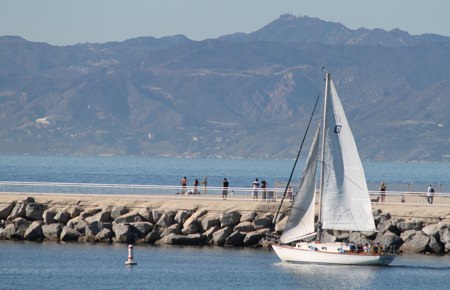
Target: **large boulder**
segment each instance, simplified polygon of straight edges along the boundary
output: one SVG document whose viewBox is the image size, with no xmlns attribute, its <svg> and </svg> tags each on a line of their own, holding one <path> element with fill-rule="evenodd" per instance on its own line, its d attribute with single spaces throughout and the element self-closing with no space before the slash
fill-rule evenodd
<svg viewBox="0 0 450 290">
<path fill-rule="evenodd" d="M 265 228 L 259 230 L 247 233 L 244 239 L 244 246 L 251 246 L 258 245 L 260 241 L 264 238 L 265 238 L 266 234 L 269 233 L 269 229 Z"/>
<path fill-rule="evenodd" d="M 272 224 L 272 221 L 273 217 L 269 216 L 261 218 L 259 218 L 254 220 L 253 223 L 256 230 L 259 230 L 265 228 L 271 228 Z"/>
<path fill-rule="evenodd" d="M 160 221 L 159 220 L 163 214 L 164 213 L 160 210 L 156 209 L 152 209 L 152 220 L 156 222 L 156 221 Z"/>
<path fill-rule="evenodd" d="M 348 241 L 351 242 L 359 244 L 364 244 L 369 242 L 365 235 L 364 235 L 360 232 L 352 232 L 349 234 Z"/>
<path fill-rule="evenodd" d="M 384 232 L 388 231 L 396 233 L 398 232 L 397 224 L 397 220 L 393 220 L 389 219 L 390 220 L 381 220 L 377 227 L 376 227 L 379 232 Z"/>
<path fill-rule="evenodd" d="M 113 221 L 116 223 L 125 223 L 140 222 L 145 221 L 142 216 L 141 216 L 135 211 L 124 214 Z"/>
<path fill-rule="evenodd" d="M 114 237 L 114 233 L 109 229 L 108 228 L 104 228 L 95 236 L 94 241 L 97 242 L 105 242 L 109 243 L 112 242 L 112 238 Z"/>
<path fill-rule="evenodd" d="M 203 230 L 207 230 L 213 227 L 220 227 L 221 223 L 220 222 L 220 214 L 216 213 L 208 213 L 200 218 Z"/>
<path fill-rule="evenodd" d="M 234 229 L 236 231 L 244 232 L 245 233 L 255 231 L 255 227 L 253 223 L 249 221 L 244 221 L 235 226 Z"/>
<path fill-rule="evenodd" d="M 439 239 L 434 236 L 430 236 L 430 240 L 428 244 L 429 249 L 434 253 L 438 254 L 442 254 L 444 252 L 445 246 L 445 245 L 441 243 Z"/>
<path fill-rule="evenodd" d="M 32 204 L 27 204 L 25 209 L 26 219 L 34 221 L 37 220 L 43 220 L 43 213 L 45 209 L 43 205 L 35 203 L 30 203 Z"/>
<path fill-rule="evenodd" d="M 398 236 L 396 234 L 389 231 L 387 231 L 383 233 L 379 232 L 374 242 L 375 244 L 379 244 L 383 246 L 384 248 L 388 249 L 392 247 L 394 249 L 399 247 L 403 242 L 403 240 Z"/>
<path fill-rule="evenodd" d="M 113 223 L 113 231 L 115 235 L 115 241 L 119 243 L 134 243 L 139 238 L 137 234 L 133 231 L 133 227 L 128 224 L 122 223 Z"/>
<path fill-rule="evenodd" d="M 0 220 L 4 220 L 8 218 L 9 214 L 10 215 L 16 204 L 16 203 L 14 200 L 13 202 L 4 204 L 0 204 Z"/>
<path fill-rule="evenodd" d="M 200 234 L 191 234 L 186 236 L 184 235 L 179 235 L 171 234 L 169 235 L 164 237 L 157 241 L 156 244 L 162 244 L 183 245 L 202 245 L 206 242 L 205 241 L 204 237 Z"/>
<path fill-rule="evenodd" d="M 46 225 L 52 224 L 57 222 L 54 218 L 58 212 L 58 208 L 54 206 L 48 209 L 43 212 L 43 218 L 44 224 L 48 224 Z"/>
<path fill-rule="evenodd" d="M 275 232 L 279 234 L 283 232 L 286 226 L 288 220 L 288 216 L 286 216 L 278 222 L 276 223 L 275 228 Z"/>
<path fill-rule="evenodd" d="M 397 222 L 397 227 L 400 232 L 404 232 L 408 230 L 421 230 L 423 226 L 422 223 L 422 222 L 416 220 L 413 220 L 409 221 L 401 221 Z"/>
<path fill-rule="evenodd" d="M 71 218 L 71 216 L 67 209 L 69 208 L 62 208 L 64 209 L 60 209 L 54 217 L 54 219 L 55 221 L 63 224 L 67 224 L 67 223 Z"/>
<path fill-rule="evenodd" d="M 107 210 L 104 210 L 92 216 L 85 218 L 85 221 L 89 224 L 96 222 L 110 222 L 111 220 L 111 212 L 108 208 Z"/>
<path fill-rule="evenodd" d="M 237 211 L 229 211 L 231 212 L 226 212 L 221 214 L 220 217 L 221 227 L 233 227 L 239 223 L 240 222 L 241 214 Z"/>
<path fill-rule="evenodd" d="M 81 235 L 80 233 L 69 227 L 65 226 L 61 232 L 60 237 L 60 241 L 68 242 L 73 241 L 77 241 L 78 239 Z"/>
<path fill-rule="evenodd" d="M 193 213 L 193 211 L 189 210 L 178 210 L 174 218 L 174 221 L 182 226 L 186 221 Z"/>
<path fill-rule="evenodd" d="M 440 225 L 436 224 L 431 224 L 422 228 L 422 232 L 426 235 L 432 237 L 432 236 L 435 237 L 439 234 L 440 229 Z"/>
<path fill-rule="evenodd" d="M 103 231 L 105 233 L 112 233 L 111 228 L 112 230 L 112 224 L 108 222 L 102 222 L 96 221 L 89 224 L 85 223 L 84 221 L 80 221 L 75 228 L 78 232 L 83 233 L 84 233 L 84 240 L 87 242 L 95 242 L 98 234 Z M 85 228 L 82 230 L 78 230 L 78 228 L 83 224 L 85 224 Z M 104 231 L 105 229 L 109 231 Z"/>
<path fill-rule="evenodd" d="M 183 227 L 184 228 L 188 228 L 192 222 L 193 223 L 195 221 L 199 220 L 199 219 L 208 213 L 207 210 L 198 210 L 195 212 L 184 222 Z"/>
<path fill-rule="evenodd" d="M 226 240 L 224 245 L 226 246 L 230 246 L 241 247 L 244 245 L 244 240 L 246 236 L 246 233 L 243 233 L 237 230 L 236 230 L 229 236 L 228 236 Z"/>
<path fill-rule="evenodd" d="M 113 207 L 110 212 L 110 216 L 113 220 L 129 212 L 128 208 L 123 206 L 119 206 L 117 207 Z"/>
<path fill-rule="evenodd" d="M 48 224 L 42 225 L 42 231 L 44 236 L 46 240 L 58 241 L 63 227 L 62 224 L 58 223 L 54 223 L 47 225 Z"/>
<path fill-rule="evenodd" d="M 421 253 L 425 251 L 427 247 L 430 240 L 430 237 L 426 235 L 421 232 L 418 232 L 408 240 L 400 247 L 400 251 L 402 252 L 409 253 Z"/>
<path fill-rule="evenodd" d="M 253 211 L 251 212 L 250 212 L 243 214 L 242 215 L 240 219 L 240 222 L 253 222 L 257 216 L 257 213 Z"/>
<path fill-rule="evenodd" d="M 7 218 L 7 220 L 11 221 L 19 217 L 24 218 L 26 218 L 26 209 L 27 203 L 21 202 L 17 202 Z"/>
<path fill-rule="evenodd" d="M 440 241 L 445 244 L 448 243 L 450 243 L 450 230 L 449 228 L 445 228 L 439 231 Z"/>
<path fill-rule="evenodd" d="M 25 232 L 24 237 L 26 240 L 35 241 L 39 241 L 45 238 L 44 237 L 42 230 L 42 221 L 35 221 L 31 223 L 31 224 Z"/>
<path fill-rule="evenodd" d="M 174 219 L 173 216 L 168 213 L 163 213 L 158 221 L 157 221 L 156 225 L 160 226 L 161 227 L 166 228 L 170 226 L 174 223 Z"/>
<path fill-rule="evenodd" d="M 203 230 L 201 222 L 197 220 L 192 221 L 194 222 L 189 223 L 187 227 L 183 227 L 182 232 L 182 233 L 186 235 L 188 234 L 192 234 L 201 233 Z"/>
<path fill-rule="evenodd" d="M 15 232 L 11 237 L 12 239 L 16 239 L 23 240 L 25 235 L 26 230 L 28 229 L 31 223 L 24 218 L 20 217 L 17 217 L 11 222 L 14 223 L 16 231 Z"/>
<path fill-rule="evenodd" d="M 6 225 L 4 229 L 2 229 L 1 234 L 2 239 L 11 239 L 14 234 L 15 234 L 16 230 L 15 224 L 13 223 L 8 223 L 10 224 Z"/>
<path fill-rule="evenodd" d="M 161 235 L 159 231 L 158 230 L 154 230 L 150 232 L 149 232 L 145 239 L 145 241 L 151 244 L 153 244 L 161 238 Z"/>
<path fill-rule="evenodd" d="M 81 213 L 80 212 L 81 219 L 85 219 L 91 216 L 93 216 L 102 211 L 102 208 L 100 208 L 96 207 L 98 208 L 94 208 L 88 209 L 86 210 Z"/>
<path fill-rule="evenodd" d="M 69 214 L 70 214 L 70 218 L 72 219 L 80 215 L 84 210 L 81 206 L 76 205 L 74 206 L 70 206 L 66 209 Z"/>
<path fill-rule="evenodd" d="M 146 221 L 150 222 L 150 223 L 154 224 L 155 222 L 153 218 L 153 216 L 151 208 L 149 208 L 145 207 L 138 210 L 138 214 Z"/>
<path fill-rule="evenodd" d="M 405 242 L 412 239 L 412 238 L 418 231 L 414 230 L 408 230 L 406 231 L 401 233 L 400 238 Z M 420 229 L 419 231 L 420 232 Z"/>
<path fill-rule="evenodd" d="M 95 240 L 96 235 L 101 231 L 99 226 L 97 222 L 86 225 L 85 228 L 81 231 L 76 231 L 83 235 L 80 239 L 81 240 L 82 240 L 85 242 L 94 242 Z"/>
<path fill-rule="evenodd" d="M 224 246 L 225 243 L 227 238 L 231 235 L 233 231 L 232 230 L 230 227 L 225 227 L 213 233 L 213 237 L 212 240 L 214 245 L 219 246 Z"/>
<path fill-rule="evenodd" d="M 143 238 L 148 235 L 148 233 L 155 227 L 150 222 L 144 221 L 146 222 L 140 222 L 130 223 L 130 225 L 134 227 L 134 232 L 136 232 L 140 238 Z"/>
<path fill-rule="evenodd" d="M 84 232 L 85 234 L 86 228 L 87 228 L 89 224 L 84 220 L 80 220 L 72 226 L 72 223 L 69 222 L 74 220 L 73 219 L 69 221 L 67 225 L 68 226 L 83 234 Z M 97 223 L 93 223 L 91 224 L 95 224 Z"/>
<path fill-rule="evenodd" d="M 205 238 L 208 244 L 214 244 L 213 239 L 213 234 L 220 228 L 219 226 L 215 226 L 210 228 L 201 234 L 205 237 Z"/>
<path fill-rule="evenodd" d="M 180 235 L 182 235 L 181 226 L 178 224 L 176 223 L 170 226 L 166 229 L 160 234 L 160 238 L 164 237 L 171 234 Z"/>
</svg>

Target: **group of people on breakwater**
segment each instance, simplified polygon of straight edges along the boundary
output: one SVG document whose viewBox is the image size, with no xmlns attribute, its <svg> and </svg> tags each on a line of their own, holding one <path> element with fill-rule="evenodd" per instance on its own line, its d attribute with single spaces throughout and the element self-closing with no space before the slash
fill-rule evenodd
<svg viewBox="0 0 450 290">
<path fill-rule="evenodd" d="M 435 191 L 434 187 L 430 184 L 427 189 L 426 195 L 425 195 L 427 203 L 429 204 L 433 204 L 433 200 L 435 195 Z M 379 197 L 380 199 L 378 200 L 382 203 L 384 203 L 386 199 L 386 195 L 387 187 L 385 182 L 383 181 L 382 181 L 379 188 L 380 195 Z M 403 194 L 401 198 L 401 203 L 405 203 L 406 201 L 405 197 Z"/>
<path fill-rule="evenodd" d="M 206 175 L 201 182 L 196 178 L 195 178 L 192 190 L 188 190 L 188 180 L 186 176 L 183 176 L 179 182 L 181 186 L 181 191 L 176 193 L 183 195 L 197 195 L 202 193 L 198 190 L 199 186 L 203 186 L 203 194 L 207 194 L 208 190 L 207 188 L 208 182 Z M 251 185 L 252 190 L 251 191 L 252 197 L 255 201 L 259 199 L 259 195 L 260 189 L 262 194 L 262 199 L 264 200 L 268 198 L 267 185 L 267 181 L 263 180 L 260 183 L 259 178 L 255 178 Z M 222 181 L 222 198 L 225 199 L 227 198 L 230 184 L 226 177 Z"/>
</svg>

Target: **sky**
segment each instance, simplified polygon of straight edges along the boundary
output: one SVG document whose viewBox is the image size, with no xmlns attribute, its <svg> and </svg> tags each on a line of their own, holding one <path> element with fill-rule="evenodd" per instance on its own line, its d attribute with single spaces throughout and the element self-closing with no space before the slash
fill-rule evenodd
<svg viewBox="0 0 450 290">
<path fill-rule="evenodd" d="M 182 34 L 194 40 L 203 40 L 237 32 L 249 33 L 257 30 L 273 21 L 283 14 L 287 13 L 299 16 L 316 17 L 326 21 L 339 22 L 351 29 L 363 27 L 370 29 L 377 28 L 388 30 L 398 28 L 414 35 L 428 33 L 450 36 L 450 0 L 266 0 L 104 0 L 0 0 L 0 36 L 9 35 L 20 36 L 30 41 L 44 42 L 56 45 L 69 45 L 88 42 L 95 43 L 102 43 L 110 41 L 121 41 L 135 37 L 146 36 L 161 37 Z"/>
</svg>

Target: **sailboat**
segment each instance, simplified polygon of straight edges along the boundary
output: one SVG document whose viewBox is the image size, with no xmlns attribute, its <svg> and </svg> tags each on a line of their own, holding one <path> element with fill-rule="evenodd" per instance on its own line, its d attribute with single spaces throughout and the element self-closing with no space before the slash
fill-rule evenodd
<svg viewBox="0 0 450 290">
<path fill-rule="evenodd" d="M 371 232 L 376 231 L 372 212 L 371 203 L 364 172 L 353 135 L 335 87 L 328 72 L 325 77 L 325 96 L 322 119 L 316 130 L 306 162 L 297 195 L 294 199 L 285 229 L 279 239 L 278 243 L 272 244 L 273 249 L 281 260 L 291 262 L 358 265 L 389 265 L 394 259 L 396 255 L 383 250 L 380 245 L 360 245 L 348 242 L 321 242 L 322 231 L 329 230 Z M 316 178 L 320 163 L 320 182 L 318 207 L 316 207 Z M 318 222 L 314 223 L 317 210 Z M 319 141 L 321 137 L 321 150 L 319 150 Z"/>
</svg>

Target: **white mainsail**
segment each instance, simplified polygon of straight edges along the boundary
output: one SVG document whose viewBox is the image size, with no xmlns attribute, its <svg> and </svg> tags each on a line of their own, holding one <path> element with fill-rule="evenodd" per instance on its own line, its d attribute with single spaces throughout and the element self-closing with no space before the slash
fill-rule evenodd
<svg viewBox="0 0 450 290">
<path fill-rule="evenodd" d="M 374 231 L 375 227 L 371 209 L 370 199 L 368 191 L 364 172 L 353 136 L 338 95 L 333 83 L 327 73 L 328 88 L 325 112 L 324 136 L 323 177 L 321 195 L 321 221 L 323 229 L 331 229 L 355 231 Z"/>
<path fill-rule="evenodd" d="M 316 182 L 317 162 L 320 126 L 320 123 L 316 131 L 311 148 L 309 152 L 302 179 L 299 188 L 298 193 L 291 208 L 291 211 L 285 228 L 280 238 L 281 243 L 288 243 L 300 239 L 306 235 L 314 232 L 315 200 L 315 188 Z"/>
</svg>

